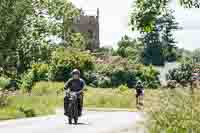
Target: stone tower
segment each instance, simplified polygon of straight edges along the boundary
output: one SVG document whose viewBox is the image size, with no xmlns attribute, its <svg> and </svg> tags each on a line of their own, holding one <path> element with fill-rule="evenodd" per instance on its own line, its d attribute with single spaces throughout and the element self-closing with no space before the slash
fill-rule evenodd
<svg viewBox="0 0 200 133">
<path fill-rule="evenodd" d="M 74 19 L 73 26 L 72 25 L 73 29 L 74 32 L 78 32 L 83 34 L 88 35 L 89 43 L 89 49 L 93 51 L 94 50 L 98 48 L 99 48 L 100 44 L 99 35 L 99 9 L 97 9 L 97 11 L 96 15 L 87 15 L 82 12 L 79 16 Z"/>
</svg>

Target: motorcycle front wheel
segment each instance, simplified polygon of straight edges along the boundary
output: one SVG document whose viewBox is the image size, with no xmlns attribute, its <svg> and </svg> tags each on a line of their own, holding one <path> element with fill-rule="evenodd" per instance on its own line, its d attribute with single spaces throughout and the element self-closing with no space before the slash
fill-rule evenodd
<svg viewBox="0 0 200 133">
<path fill-rule="evenodd" d="M 72 124 L 72 118 L 70 117 L 68 117 L 68 123 L 71 124 Z"/>
<path fill-rule="evenodd" d="M 78 117 L 74 117 L 74 123 L 77 124 L 78 124 Z"/>
</svg>

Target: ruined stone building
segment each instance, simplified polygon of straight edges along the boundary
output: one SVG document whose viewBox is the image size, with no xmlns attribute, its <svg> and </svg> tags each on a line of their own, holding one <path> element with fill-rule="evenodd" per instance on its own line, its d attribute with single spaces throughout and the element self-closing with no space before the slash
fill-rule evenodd
<svg viewBox="0 0 200 133">
<path fill-rule="evenodd" d="M 89 15 L 85 14 L 82 12 L 79 16 L 74 19 L 73 26 L 72 25 L 74 33 L 75 32 L 78 32 L 88 36 L 88 40 L 89 48 L 90 50 L 94 50 L 98 48 L 99 48 L 100 44 L 99 35 L 99 9 L 97 9 L 97 11 L 96 15 Z"/>
</svg>

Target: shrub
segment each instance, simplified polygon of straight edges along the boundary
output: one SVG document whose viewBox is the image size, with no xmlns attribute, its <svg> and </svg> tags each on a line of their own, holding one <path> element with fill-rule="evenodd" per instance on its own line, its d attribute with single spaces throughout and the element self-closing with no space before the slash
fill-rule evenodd
<svg viewBox="0 0 200 133">
<path fill-rule="evenodd" d="M 48 71 L 49 67 L 48 64 L 33 64 L 32 67 L 32 71 L 33 71 L 35 76 L 34 79 L 35 81 L 39 81 L 46 80 L 44 81 L 48 80 Z"/>
<path fill-rule="evenodd" d="M 115 70 L 115 66 L 111 64 L 96 64 L 95 67 L 95 72 L 101 75 L 107 76 L 111 76 L 111 75 L 113 71 L 114 68 Z"/>
<path fill-rule="evenodd" d="M 169 71 L 167 75 L 166 76 L 168 80 L 174 80 L 178 82 L 179 83 L 184 80 L 188 82 L 189 81 L 191 80 L 193 71 L 192 68 L 193 68 L 192 65 L 193 64 L 187 63 L 183 64 L 181 64 L 181 66 L 177 68 L 170 70 Z"/>
<path fill-rule="evenodd" d="M 64 85 L 64 83 L 52 82 L 39 82 L 35 84 L 32 89 L 32 94 L 38 96 L 47 95 L 54 94 L 62 92 Z"/>
<path fill-rule="evenodd" d="M 128 86 L 126 85 L 120 85 L 117 89 L 121 92 L 125 92 L 129 90 Z"/>
<path fill-rule="evenodd" d="M 122 84 L 127 84 L 129 88 L 135 87 L 134 86 L 136 82 L 136 73 L 134 71 L 119 69 L 115 69 L 112 74 L 111 79 L 112 85 L 114 86 L 118 86 Z"/>
<path fill-rule="evenodd" d="M 5 107 L 9 105 L 9 101 L 8 94 L 5 92 L 0 92 L 0 107 Z"/>
<path fill-rule="evenodd" d="M 68 80 L 70 76 L 70 72 L 75 68 L 79 69 L 80 70 L 82 74 L 87 71 L 93 70 L 94 65 L 93 62 L 93 57 L 87 53 L 86 52 L 82 52 L 77 50 L 69 50 L 61 48 L 60 48 L 53 52 L 52 59 L 52 60 L 49 70 L 50 68 L 49 75 L 49 79 L 55 81 L 64 81 Z"/>
<path fill-rule="evenodd" d="M 19 89 L 19 84 L 22 83 L 18 80 L 12 79 L 14 80 L 9 80 L 9 83 L 7 87 L 6 88 L 7 90 L 14 91 Z"/>
<path fill-rule="evenodd" d="M 24 74 L 21 80 L 22 81 L 21 88 L 28 92 L 31 92 L 32 87 L 34 84 L 35 75 L 33 71 L 31 70 L 28 71 L 28 72 Z"/>
<path fill-rule="evenodd" d="M 23 113 L 24 113 L 25 117 L 35 117 L 36 115 L 34 108 L 30 107 L 28 107 L 22 106 L 18 108 L 19 111 Z"/>
<path fill-rule="evenodd" d="M 154 70 L 153 66 L 149 66 L 147 67 L 141 67 L 137 72 L 137 78 L 143 81 L 146 87 L 151 88 L 158 88 L 160 84 L 159 77 L 158 79 L 159 73 L 155 68 Z"/>
<path fill-rule="evenodd" d="M 121 67 L 113 65 L 99 64 L 101 65 L 96 65 L 95 70 L 95 72 L 86 73 L 85 76 L 85 78 L 88 84 L 96 85 L 95 83 L 98 83 L 97 87 L 105 88 L 116 87 L 121 86 L 119 85 L 125 84 L 130 88 L 136 87 L 135 86 L 136 82 L 138 79 L 142 80 L 145 84 L 146 87 L 151 88 L 157 88 L 160 86 L 160 82 L 158 76 L 159 76 L 159 72 L 151 66 L 145 67 L 147 66 L 139 65 L 129 65 L 129 67 Z M 95 82 L 94 84 L 93 81 Z M 111 81 L 111 85 L 110 83 Z"/>
<path fill-rule="evenodd" d="M 3 89 L 7 89 L 5 88 L 9 85 L 10 81 L 10 80 L 3 77 L 0 77 L 0 90 Z"/>
<path fill-rule="evenodd" d="M 91 85 L 95 87 L 99 86 L 98 85 L 98 82 L 100 78 L 99 77 L 100 75 L 96 73 L 89 71 L 91 72 L 85 72 L 84 75 L 84 79 L 86 83 L 86 84 Z"/>
<path fill-rule="evenodd" d="M 29 71 L 23 75 L 21 81 L 22 81 L 21 88 L 26 90 L 26 91 L 30 92 L 35 82 L 44 80 L 48 80 L 48 65 L 46 64 L 33 64 L 31 69 L 27 70 Z"/>
<path fill-rule="evenodd" d="M 107 88 L 111 87 L 112 83 L 111 85 L 111 79 L 108 77 L 103 77 L 99 79 L 98 82 L 98 87 L 105 88 Z"/>
</svg>

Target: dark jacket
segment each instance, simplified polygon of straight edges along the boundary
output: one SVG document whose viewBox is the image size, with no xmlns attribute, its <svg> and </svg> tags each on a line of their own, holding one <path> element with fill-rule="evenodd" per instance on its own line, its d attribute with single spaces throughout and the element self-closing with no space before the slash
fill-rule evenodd
<svg viewBox="0 0 200 133">
<path fill-rule="evenodd" d="M 137 84 L 136 87 L 136 93 L 139 94 L 143 93 L 144 87 L 142 84 Z"/>
<path fill-rule="evenodd" d="M 83 89 L 85 85 L 85 83 L 83 79 L 70 79 L 65 83 L 64 88 L 65 90 L 69 90 L 68 89 L 73 92 L 78 92 L 82 90 L 83 90 Z"/>
</svg>

